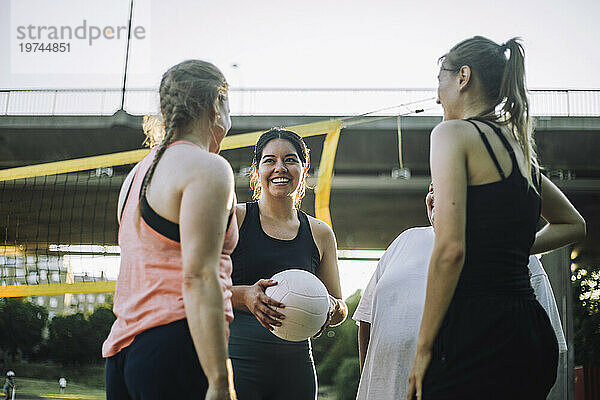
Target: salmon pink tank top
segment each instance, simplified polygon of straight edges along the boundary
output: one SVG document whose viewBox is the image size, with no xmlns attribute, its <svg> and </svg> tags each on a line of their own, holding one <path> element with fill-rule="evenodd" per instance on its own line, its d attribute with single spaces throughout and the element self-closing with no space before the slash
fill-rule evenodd
<svg viewBox="0 0 600 400">
<path fill-rule="evenodd" d="M 183 271 L 181 249 L 178 239 L 178 225 L 170 222 L 177 227 L 177 238 L 167 237 L 149 225 L 145 218 L 140 216 L 137 210 L 140 198 L 141 184 L 156 154 L 155 147 L 139 164 L 124 204 L 119 231 L 119 244 L 121 248 L 121 257 L 120 272 L 116 285 L 113 310 L 117 318 L 102 348 L 102 357 L 111 357 L 132 343 L 137 335 L 151 328 L 186 318 L 182 290 Z M 235 211 L 230 218 L 221 254 L 219 266 L 219 278 L 222 288 L 224 304 L 226 334 L 229 335 L 228 325 L 233 319 L 231 282 L 232 264 L 230 255 L 237 244 L 238 232 Z M 196 146 L 191 142 L 176 141 L 168 147 L 179 144 Z M 139 229 L 135 226 L 139 218 Z"/>
</svg>

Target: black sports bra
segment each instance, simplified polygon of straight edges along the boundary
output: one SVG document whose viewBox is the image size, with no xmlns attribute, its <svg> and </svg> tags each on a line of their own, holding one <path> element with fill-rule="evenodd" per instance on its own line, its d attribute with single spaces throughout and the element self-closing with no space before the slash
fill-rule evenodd
<svg viewBox="0 0 600 400">
<path fill-rule="evenodd" d="M 149 204 L 145 195 L 142 195 L 143 184 L 140 188 L 139 198 L 140 200 L 140 210 L 141 216 L 148 226 L 158 233 L 176 242 L 180 242 L 180 237 L 179 224 L 173 222 L 156 213 Z M 134 179 L 132 179 L 127 192 L 125 204 L 130 194 Z M 227 225 L 227 230 L 229 229 L 231 222 L 233 213 L 236 211 L 232 208 L 233 212 L 229 215 Z M 121 218 L 122 218 L 125 206 L 122 207 L 121 214 Z"/>
</svg>

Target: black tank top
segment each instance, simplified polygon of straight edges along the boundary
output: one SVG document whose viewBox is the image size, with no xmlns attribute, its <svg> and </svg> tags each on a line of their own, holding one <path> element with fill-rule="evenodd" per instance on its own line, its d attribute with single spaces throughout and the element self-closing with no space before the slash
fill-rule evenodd
<svg viewBox="0 0 600 400">
<path fill-rule="evenodd" d="M 527 268 L 530 250 L 535 238 L 537 224 L 541 209 L 540 186 L 537 171 L 532 171 L 534 182 L 538 193 L 531 187 L 521 173 L 512 147 L 498 127 L 486 120 L 476 120 L 491 127 L 493 131 L 500 139 L 510 156 L 512 164 L 512 170 L 509 176 L 505 176 L 495 155 L 485 135 L 476 123 L 467 119 L 476 128 L 500 175 L 501 180 L 493 183 L 467 186 L 466 223 L 466 254 L 463 269 L 456 290 L 456 296 L 487 295 L 506 295 L 529 296 L 533 295 Z"/>
<path fill-rule="evenodd" d="M 267 279 L 276 273 L 292 268 L 305 270 L 315 274 L 320 264 L 320 258 L 319 251 L 314 241 L 307 215 L 303 211 L 297 210 L 300 226 L 296 238 L 289 240 L 283 240 L 270 237 L 263 230 L 260 222 L 258 202 L 247 202 L 246 207 L 246 214 L 239 233 L 239 241 L 231 256 L 233 263 L 232 281 L 234 285 L 251 285 L 260 279 Z"/>
</svg>

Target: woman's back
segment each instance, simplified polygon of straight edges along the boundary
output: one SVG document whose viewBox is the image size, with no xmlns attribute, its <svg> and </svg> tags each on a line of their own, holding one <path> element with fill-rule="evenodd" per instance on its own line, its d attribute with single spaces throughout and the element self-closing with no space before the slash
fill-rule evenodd
<svg viewBox="0 0 600 400">
<path fill-rule="evenodd" d="M 534 176 L 535 189 L 522 174 L 515 149 L 498 126 L 483 120 L 469 119 L 453 123 L 465 133 L 466 191 L 464 238 L 465 247 L 464 260 L 455 290 L 433 346 L 433 357 L 425 378 L 423 392 L 424 398 L 438 398 L 444 392 L 464 398 L 514 398 L 541 399 L 555 380 L 558 351 L 557 342 L 547 315 L 536 300 L 530 283 L 527 265 L 530 251 L 536 235 L 536 230 L 541 208 L 538 179 Z M 537 386 L 528 387 L 530 380 L 536 381 Z M 475 397 L 467 397 L 465 393 L 472 393 Z M 443 234 L 444 225 L 438 225 Z"/>
<path fill-rule="evenodd" d="M 237 239 L 236 217 L 231 214 L 234 197 L 233 173 L 227 161 L 217 155 L 221 142 L 231 126 L 227 95 L 228 85 L 221 71 L 212 64 L 199 60 L 186 60 L 170 68 L 163 74 L 159 89 L 161 118 L 157 125 L 144 117 L 144 130 L 148 142 L 153 148 L 148 156 L 130 172 L 121 189 L 118 216 L 120 222 L 119 243 L 122 249 L 121 268 L 117 283 L 114 308 L 117 319 L 102 350 L 106 358 L 106 385 L 107 399 L 187 398 L 192 393 L 199 397 L 231 399 L 232 395 L 228 383 L 227 352 L 226 344 L 227 318 L 231 319 L 231 262 L 226 262 Z"/>
<path fill-rule="evenodd" d="M 439 59 L 437 102 L 444 108 L 444 121 L 432 131 L 430 157 L 432 181 L 435 192 L 435 216 L 436 238 L 430 263 L 425 306 L 418 340 L 419 345 L 411 374 L 409 394 L 422 392 L 424 398 L 544 399 L 555 379 L 558 348 L 548 317 L 532 294 L 525 265 L 530 252 L 545 252 L 577 240 L 585 230 L 583 220 L 564 196 L 547 178 L 539 176 L 525 80 L 524 49 L 517 37 L 499 44 L 479 35 L 459 42 Z M 536 233 L 540 213 L 550 223 Z M 469 121 L 476 118 L 483 118 L 501 125 L 502 129 L 491 123 Z"/>
<path fill-rule="evenodd" d="M 489 158 L 493 163 L 500 180 L 488 183 L 467 186 L 466 221 L 466 249 L 464 266 L 456 290 L 456 295 L 477 294 L 532 294 L 527 267 L 530 250 L 534 240 L 541 209 L 538 180 L 534 178 L 535 188 L 531 187 L 523 176 L 514 149 L 498 127 L 486 121 L 477 122 L 467 120 L 478 133 L 481 141 L 480 147 L 485 147 Z M 502 144 L 502 148 L 492 148 L 489 135 L 497 137 Z M 503 169 L 499 159 L 508 155 L 510 167 Z M 486 126 L 489 134 L 483 131 Z"/>
<path fill-rule="evenodd" d="M 177 192 L 178 178 L 168 183 L 161 178 L 168 175 L 170 169 L 186 167 L 186 155 L 193 155 L 194 163 L 202 162 L 202 156 L 215 157 L 188 142 L 176 141 L 171 144 L 157 167 L 155 178 L 146 195 L 141 195 L 141 185 L 156 154 L 156 148 L 152 150 L 138 165 L 130 185 L 123 188 L 124 195 L 120 209 L 119 243 L 122 252 L 120 272 L 115 293 L 114 309 L 117 319 L 103 348 L 103 356 L 110 357 L 131 343 L 138 334 L 150 328 L 186 318 L 182 292 L 183 267 L 179 233 L 179 224 L 166 217 L 174 214 L 173 206 L 169 202 L 176 204 L 178 213 L 181 194 Z M 229 224 L 223 246 L 219 268 L 219 275 L 223 290 L 226 320 L 230 322 L 233 318 L 231 302 L 231 281 L 230 276 L 232 267 L 230 255 L 237 242 L 238 233 L 234 215 Z M 174 167 L 171 156 L 179 156 L 180 164 Z M 150 195 L 156 193 L 162 197 L 149 199 Z M 180 173 L 179 180 L 183 180 Z"/>
</svg>

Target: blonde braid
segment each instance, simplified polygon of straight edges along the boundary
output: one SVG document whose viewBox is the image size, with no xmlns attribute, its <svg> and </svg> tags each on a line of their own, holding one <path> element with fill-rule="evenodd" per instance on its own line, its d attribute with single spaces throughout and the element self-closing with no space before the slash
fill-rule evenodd
<svg viewBox="0 0 600 400">
<path fill-rule="evenodd" d="M 214 122 L 215 114 L 206 111 L 211 110 L 220 94 L 226 95 L 228 86 L 226 81 L 220 70 L 210 63 L 199 60 L 186 60 L 172 67 L 163 74 L 159 90 L 162 119 L 162 123 L 155 118 L 144 118 L 144 131 L 147 136 L 147 143 L 158 143 L 155 156 L 151 163 L 143 180 L 140 193 L 140 200 L 145 197 L 158 163 L 164 154 L 170 143 L 179 135 L 183 134 L 193 121 L 202 118 L 207 118 L 209 123 Z M 141 213 L 138 202 L 138 218 Z"/>
<path fill-rule="evenodd" d="M 159 161 L 162 156 L 175 136 L 178 128 L 182 128 L 190 122 L 191 118 L 183 106 L 177 105 L 176 95 L 174 96 L 168 92 L 164 94 L 161 94 L 161 108 L 163 111 L 163 116 L 165 123 L 165 136 L 159 145 L 153 160 L 142 183 L 141 193 L 141 197 L 146 196 L 147 188 L 150 183 Z"/>
</svg>

